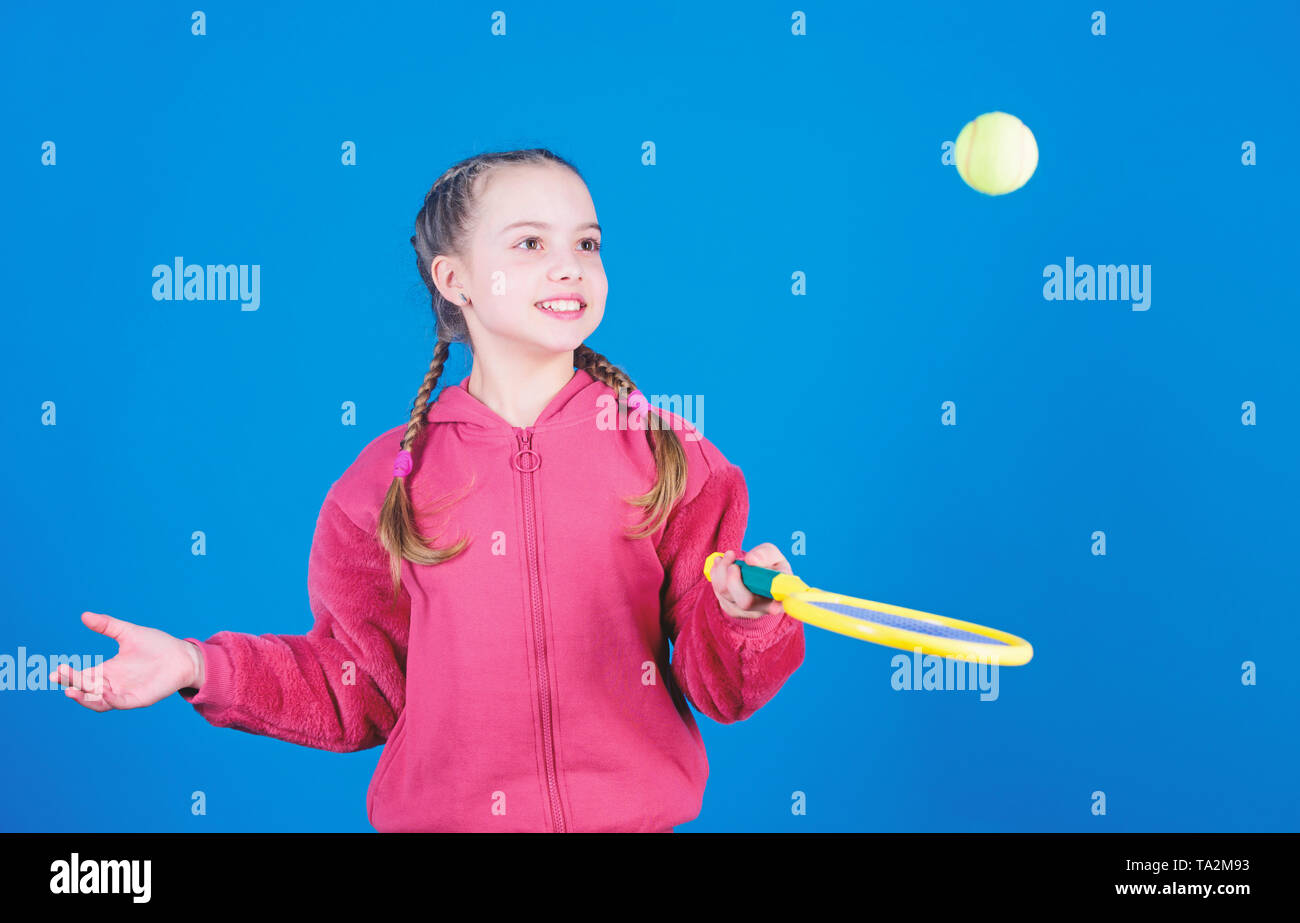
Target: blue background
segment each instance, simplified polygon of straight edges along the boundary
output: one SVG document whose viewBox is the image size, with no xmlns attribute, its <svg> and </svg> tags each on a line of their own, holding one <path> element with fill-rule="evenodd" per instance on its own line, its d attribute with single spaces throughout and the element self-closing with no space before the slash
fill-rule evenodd
<svg viewBox="0 0 1300 923">
<path fill-rule="evenodd" d="M 312 529 L 326 490 L 374 436 L 405 421 L 433 348 L 431 313 L 408 239 L 425 191 L 446 166 L 476 152 L 545 145 L 582 169 L 597 207 L 610 290 L 604 322 L 590 341 L 649 392 L 705 395 L 704 433 L 747 474 L 752 506 L 746 546 L 773 541 L 810 584 L 998 626 L 1034 643 L 1032 664 L 1002 669 L 997 701 L 970 692 L 894 691 L 890 650 L 808 628 L 806 661 L 777 696 L 748 721 L 724 727 L 700 717 L 712 770 L 701 816 L 680 831 L 1236 831 L 1297 829 L 1296 433 L 1297 235 L 1296 3 L 1106 3 L 1107 35 L 1091 35 L 1090 6 L 1070 3 L 809 4 L 807 37 L 791 36 L 789 3 L 510 4 L 505 37 L 490 35 L 491 4 L 206 3 L 207 36 L 190 35 L 190 4 L 7 3 L 1 15 L 6 292 L 0 470 L 6 518 L 2 652 L 115 653 L 116 646 L 79 623 L 85 609 L 199 638 L 224 630 L 301 635 L 311 626 L 304 581 Z M 381 749 L 338 755 L 209 725 L 176 695 L 148 709 L 94 714 L 53 691 L 0 693 L 2 830 L 367 830 L 365 790 Z M 1020 192 L 993 198 L 972 191 L 940 157 L 968 119 L 996 108 L 1016 114 L 1036 133 L 1041 162 Z M 151 267 L 174 260 L 262 265 L 262 303 L 153 301 Z M 1151 310 L 1116 301 L 1044 301 L 1042 268 L 1074 261 L 1152 265 Z M 207 557 L 190 555 L 192 530 L 208 533 Z M 339 425 L 342 401 L 358 404 L 358 426 Z M 340 165 L 342 141 L 358 144 L 358 166 Z M 208 815 L 190 816 L 193 790 L 207 792 Z M 958 426 L 941 426 L 942 402 L 956 402 Z M 40 425 L 45 400 L 57 402 L 58 426 Z M 39 163 L 45 140 L 57 143 L 57 167 Z M 1259 425 L 1242 426 L 1242 402 L 1256 403 Z M 1258 145 L 1258 166 L 1241 164 L 1243 141 Z M 1258 686 L 1240 682 L 1246 660 L 1258 664 Z M 469 373 L 458 351 L 443 383 Z M 790 294 L 794 271 L 807 273 L 807 295 Z M 792 792 L 806 793 L 807 815 L 791 815 Z M 1091 553 L 1093 531 L 1106 532 L 1107 555 Z M 641 165 L 643 141 L 657 145 L 657 164 Z M 794 532 L 807 535 L 806 556 L 790 555 Z M 1106 816 L 1090 811 L 1096 790 L 1107 793 Z"/>
</svg>

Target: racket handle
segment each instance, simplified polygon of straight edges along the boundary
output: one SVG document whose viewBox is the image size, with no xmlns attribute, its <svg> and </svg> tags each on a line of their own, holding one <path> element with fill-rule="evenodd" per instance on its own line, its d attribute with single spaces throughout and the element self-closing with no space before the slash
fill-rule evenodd
<svg viewBox="0 0 1300 923">
<path fill-rule="evenodd" d="M 794 592 L 808 587 L 798 578 L 778 570 L 749 564 L 741 560 L 733 562 L 740 568 L 742 580 L 746 588 L 757 595 L 775 599 L 782 599 Z M 724 557 L 724 552 L 713 552 L 706 559 L 704 569 L 705 577 L 712 581 L 711 571 L 716 560 Z M 778 578 L 786 578 L 778 582 Z"/>
</svg>

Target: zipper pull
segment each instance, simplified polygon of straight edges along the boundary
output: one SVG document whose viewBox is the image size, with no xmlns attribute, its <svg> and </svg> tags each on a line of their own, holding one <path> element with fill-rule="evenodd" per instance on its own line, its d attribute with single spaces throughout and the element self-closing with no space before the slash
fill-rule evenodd
<svg viewBox="0 0 1300 923">
<path fill-rule="evenodd" d="M 540 465 L 541 459 L 539 454 L 531 448 L 532 430 L 528 427 L 516 427 L 515 431 L 520 448 L 512 455 L 512 465 L 516 470 L 526 473 L 530 473 L 537 470 Z"/>
</svg>

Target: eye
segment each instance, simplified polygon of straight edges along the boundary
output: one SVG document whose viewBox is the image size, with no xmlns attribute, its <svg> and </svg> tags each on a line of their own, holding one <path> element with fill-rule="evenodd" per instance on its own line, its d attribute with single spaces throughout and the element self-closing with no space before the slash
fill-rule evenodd
<svg viewBox="0 0 1300 923">
<path fill-rule="evenodd" d="M 584 252 L 598 252 L 601 248 L 601 242 L 593 238 L 586 238 L 582 243 L 590 243 L 595 245 L 584 249 Z M 532 241 L 540 242 L 540 238 L 535 236 L 523 239 L 516 246 L 517 249 L 520 245 L 525 245 Z M 529 247 L 525 246 L 524 249 L 533 250 L 538 248 Z"/>
</svg>

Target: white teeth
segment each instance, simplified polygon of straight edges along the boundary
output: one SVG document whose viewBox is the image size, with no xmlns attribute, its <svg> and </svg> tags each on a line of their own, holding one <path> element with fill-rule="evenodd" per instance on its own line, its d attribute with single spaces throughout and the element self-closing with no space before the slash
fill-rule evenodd
<svg viewBox="0 0 1300 923">
<path fill-rule="evenodd" d="M 582 306 L 581 302 L 572 300 L 560 300 L 558 301 L 547 301 L 537 303 L 542 307 L 546 309 L 558 312 L 567 312 L 580 310 Z"/>
</svg>

